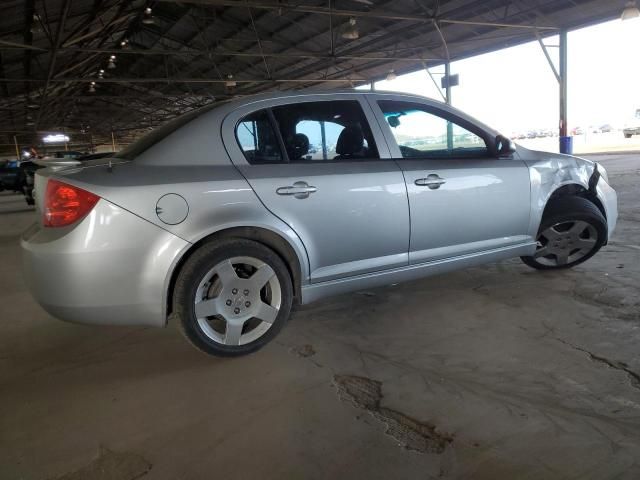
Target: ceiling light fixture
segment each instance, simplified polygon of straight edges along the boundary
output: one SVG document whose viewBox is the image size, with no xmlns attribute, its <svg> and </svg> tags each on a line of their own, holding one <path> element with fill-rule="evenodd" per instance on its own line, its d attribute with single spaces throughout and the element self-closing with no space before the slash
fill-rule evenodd
<svg viewBox="0 0 640 480">
<path fill-rule="evenodd" d="M 123 39 L 120 43 L 120 47 L 123 49 L 125 49 L 129 48 L 129 41 L 127 39 Z"/>
<path fill-rule="evenodd" d="M 387 82 L 388 81 L 392 81 L 396 79 L 398 77 L 393 69 L 390 69 L 386 77 Z"/>
<path fill-rule="evenodd" d="M 98 72 L 98 77 L 99 79 L 103 79 L 104 77 L 105 70 L 104 69 L 100 69 Z"/>
<path fill-rule="evenodd" d="M 96 83 L 95 81 L 91 81 L 89 87 L 89 93 L 94 93 L 96 92 L 95 85 L 96 87 Z"/>
<path fill-rule="evenodd" d="M 356 23 L 356 17 L 350 17 L 349 21 L 349 25 L 343 32 L 341 36 L 345 39 L 350 40 L 355 40 L 359 38 L 359 32 Z"/>
<path fill-rule="evenodd" d="M 150 25 L 155 23 L 154 18 L 152 15 L 152 10 L 150 7 L 146 7 L 143 14 L 142 23 L 146 25 Z"/>
<path fill-rule="evenodd" d="M 115 55 L 111 55 L 109 58 L 108 64 L 107 67 L 109 69 L 115 69 L 116 67 L 116 62 L 115 64 L 116 58 L 116 56 Z"/>
<path fill-rule="evenodd" d="M 58 143 L 69 142 L 70 138 L 66 135 L 60 133 L 56 133 L 54 134 L 50 134 L 46 136 L 42 139 L 44 143 Z"/>
<path fill-rule="evenodd" d="M 621 16 L 621 20 L 628 20 L 640 17 L 640 11 L 638 8 L 635 0 L 627 2 Z"/>
</svg>

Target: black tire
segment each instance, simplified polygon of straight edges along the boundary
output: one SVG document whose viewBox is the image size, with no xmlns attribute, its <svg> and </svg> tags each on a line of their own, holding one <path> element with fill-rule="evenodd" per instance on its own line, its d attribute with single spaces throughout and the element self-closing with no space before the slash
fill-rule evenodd
<svg viewBox="0 0 640 480">
<path fill-rule="evenodd" d="M 577 221 L 582 221 L 586 222 L 594 227 L 597 233 L 597 238 L 594 246 L 590 252 L 577 260 L 561 265 L 548 265 L 541 263 L 533 256 L 524 256 L 520 258 L 525 264 L 533 268 L 541 270 L 553 270 L 570 268 L 587 260 L 597 253 L 606 241 L 608 232 L 606 219 L 596 205 L 584 198 L 575 196 L 568 196 L 559 198 L 552 201 L 545 210 L 538 233 L 538 240 L 541 233 L 552 226 L 566 222 Z"/>
<path fill-rule="evenodd" d="M 179 328 L 191 344 L 206 354 L 227 357 L 244 355 L 257 351 L 277 335 L 289 318 L 293 299 L 293 288 L 290 274 L 283 260 L 274 252 L 258 242 L 240 238 L 230 238 L 206 243 L 190 256 L 181 269 L 176 281 L 173 296 L 173 310 L 172 317 L 178 321 Z M 281 296 L 280 308 L 272 325 L 262 336 L 251 342 L 243 345 L 224 345 L 207 336 L 198 323 L 194 310 L 194 300 L 198 286 L 209 270 L 224 260 L 236 257 L 248 257 L 255 258 L 267 264 L 273 269 L 280 284 Z"/>
</svg>

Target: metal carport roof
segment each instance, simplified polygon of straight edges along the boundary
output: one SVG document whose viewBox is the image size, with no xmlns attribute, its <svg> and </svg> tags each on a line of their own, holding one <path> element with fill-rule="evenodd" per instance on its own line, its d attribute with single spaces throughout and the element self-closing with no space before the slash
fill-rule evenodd
<svg viewBox="0 0 640 480">
<path fill-rule="evenodd" d="M 0 7 L 0 149 L 11 152 L 15 134 L 21 146 L 38 143 L 43 131 L 64 131 L 79 134 L 74 137 L 107 143 L 113 130 L 121 142 L 188 110 L 233 95 L 243 95 L 275 89 L 358 85 L 385 77 L 391 68 L 399 74 L 499 49 L 537 39 L 536 35 L 545 36 L 618 17 L 625 2 L 597 0 L 391 0 L 303 0 L 298 2 L 247 0 L 130 1 L 114 0 L 5 0 Z M 357 38 L 343 38 L 349 28 L 358 30 Z M 115 68 L 107 68 L 113 54 Z M 144 10 L 151 7 L 151 22 Z"/>
</svg>

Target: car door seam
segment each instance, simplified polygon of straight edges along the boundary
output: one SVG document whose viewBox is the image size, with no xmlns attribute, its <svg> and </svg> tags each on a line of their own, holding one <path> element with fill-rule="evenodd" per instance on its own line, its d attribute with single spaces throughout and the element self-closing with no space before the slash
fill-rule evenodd
<svg viewBox="0 0 640 480">
<path fill-rule="evenodd" d="M 269 213 L 289 227 L 295 234 L 303 248 L 306 256 L 307 272 L 309 272 L 309 276 L 306 281 L 310 282 L 311 273 L 311 269 L 309 257 L 309 253 L 305 244 L 302 240 L 300 236 L 292 226 L 281 218 L 270 209 L 267 206 L 262 200 L 240 168 L 234 162 L 228 150 L 223 133 L 223 127 L 227 121 L 227 117 L 232 114 L 230 113 L 224 117 L 220 123 L 220 137 L 222 140 L 222 144 L 230 164 L 232 165 L 245 181 L 258 201 Z M 266 107 L 264 108 L 270 109 L 270 107 Z"/>
<path fill-rule="evenodd" d="M 407 182 L 404 170 L 403 170 L 398 161 L 394 158 L 389 141 L 383 127 L 380 123 L 378 112 L 373 106 L 371 98 L 372 94 L 364 94 L 365 101 L 377 124 L 390 156 L 390 159 L 394 162 L 401 174 L 404 182 L 407 207 L 409 222 L 409 228 L 407 244 L 407 265 L 410 264 L 411 240 L 412 232 L 412 215 Z"/>
</svg>

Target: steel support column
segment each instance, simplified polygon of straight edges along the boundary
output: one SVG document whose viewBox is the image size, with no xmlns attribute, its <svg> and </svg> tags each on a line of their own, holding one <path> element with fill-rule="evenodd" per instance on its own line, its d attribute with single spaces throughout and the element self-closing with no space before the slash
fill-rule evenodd
<svg viewBox="0 0 640 480">
<path fill-rule="evenodd" d="M 445 63 L 445 79 L 446 83 L 445 94 L 445 100 L 447 105 L 451 105 L 452 100 L 451 96 L 450 71 L 450 60 Z M 447 121 L 447 148 L 449 151 L 453 151 L 453 126 L 451 121 Z"/>
<path fill-rule="evenodd" d="M 559 35 L 559 133 L 560 137 L 566 137 L 568 132 L 567 125 L 567 30 L 563 29 Z M 561 152 L 565 154 L 569 152 Z"/>
</svg>

